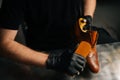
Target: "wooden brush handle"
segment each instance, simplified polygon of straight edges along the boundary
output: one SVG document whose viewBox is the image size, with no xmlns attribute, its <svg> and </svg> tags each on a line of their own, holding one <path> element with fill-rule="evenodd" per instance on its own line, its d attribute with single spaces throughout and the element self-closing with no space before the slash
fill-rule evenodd
<svg viewBox="0 0 120 80">
<path fill-rule="evenodd" d="M 90 52 L 91 48 L 91 44 L 89 42 L 85 41 L 81 41 L 76 50 L 75 49 L 75 53 L 84 57 L 85 59 L 87 57 Z"/>
</svg>

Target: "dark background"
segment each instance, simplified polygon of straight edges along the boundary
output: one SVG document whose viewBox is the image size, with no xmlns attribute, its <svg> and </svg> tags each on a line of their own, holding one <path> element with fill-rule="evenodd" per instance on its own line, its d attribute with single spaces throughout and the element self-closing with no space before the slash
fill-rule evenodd
<svg viewBox="0 0 120 80">
<path fill-rule="evenodd" d="M 119 17 L 120 19 L 119 14 L 120 16 L 120 1 L 118 0 L 98 0 L 97 2 L 97 6 L 94 19 L 94 25 L 99 26 L 97 27 L 101 27 L 108 31 L 111 36 L 116 39 L 120 41 L 120 30 L 119 32 L 120 28 L 120 25 L 119 27 L 120 23 Z"/>
</svg>

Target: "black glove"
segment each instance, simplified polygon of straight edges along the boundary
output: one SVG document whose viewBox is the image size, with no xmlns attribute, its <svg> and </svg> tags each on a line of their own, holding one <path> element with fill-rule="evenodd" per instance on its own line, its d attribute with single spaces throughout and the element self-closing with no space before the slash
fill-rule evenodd
<svg viewBox="0 0 120 80">
<path fill-rule="evenodd" d="M 83 16 L 82 18 L 86 20 L 83 20 L 87 23 L 86 24 L 84 28 L 82 29 L 87 30 L 91 30 L 95 31 L 98 30 L 98 27 L 92 25 L 92 17 L 88 15 L 89 16 Z"/>
<path fill-rule="evenodd" d="M 70 75 L 78 75 L 82 70 L 83 72 L 86 62 L 86 60 L 81 56 L 74 53 L 70 50 L 65 50 L 65 51 L 59 54 L 55 53 L 57 54 L 52 53 L 50 54 L 46 62 L 46 65 L 48 69 L 52 69 L 60 72 L 66 73 Z"/>
<path fill-rule="evenodd" d="M 86 19 L 82 21 L 86 22 L 86 24 L 84 28 L 82 29 L 86 30 L 90 30 L 92 25 L 92 17 L 88 15 L 89 16 L 85 16 L 81 17 L 81 18 Z"/>
</svg>

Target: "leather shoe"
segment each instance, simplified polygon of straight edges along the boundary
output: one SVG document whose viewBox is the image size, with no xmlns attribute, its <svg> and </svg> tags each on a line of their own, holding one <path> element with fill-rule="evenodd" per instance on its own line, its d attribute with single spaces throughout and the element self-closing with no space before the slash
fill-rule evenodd
<svg viewBox="0 0 120 80">
<path fill-rule="evenodd" d="M 92 71 L 90 72 L 97 73 L 99 72 L 99 65 L 98 54 L 96 49 L 96 45 L 98 36 L 98 32 L 96 31 L 90 31 L 91 41 L 91 50 L 87 57 L 86 56 L 88 66 L 90 67 L 88 68 Z"/>
<path fill-rule="evenodd" d="M 96 73 L 100 72 L 99 71 L 99 64 L 98 55 L 96 49 L 96 47 L 95 47 L 93 48 L 92 48 L 86 59 L 87 59 L 87 64 L 91 72 Z"/>
<path fill-rule="evenodd" d="M 84 44 L 87 44 L 87 46 L 83 45 L 79 45 L 82 47 L 80 47 L 81 49 L 77 48 L 80 50 L 78 51 L 76 51 L 77 54 L 77 52 L 81 55 L 82 54 L 87 54 L 85 53 L 89 52 L 86 58 L 86 55 L 83 57 L 85 57 L 87 61 L 87 64 L 91 72 L 96 73 L 98 73 L 100 68 L 99 66 L 98 53 L 97 55 L 96 45 L 98 36 L 98 32 L 97 31 L 93 31 L 93 30 L 87 32 L 83 32 L 81 31 L 79 21 L 77 21 L 75 28 L 75 29 L 76 42 L 80 43 L 78 42 L 82 43 L 83 41 L 87 42 Z M 91 49 L 89 49 L 89 45 L 91 45 Z M 87 50 L 82 49 L 85 48 Z M 82 52 L 85 51 L 87 52 Z"/>
</svg>

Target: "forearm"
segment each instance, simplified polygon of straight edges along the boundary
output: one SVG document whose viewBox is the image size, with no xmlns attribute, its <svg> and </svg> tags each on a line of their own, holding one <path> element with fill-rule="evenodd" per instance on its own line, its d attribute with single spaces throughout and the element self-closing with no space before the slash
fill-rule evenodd
<svg viewBox="0 0 120 80">
<path fill-rule="evenodd" d="M 10 41 L 6 41 L 2 43 L 1 42 L 0 48 L 0 52 L 2 52 L 2 55 L 9 58 L 22 63 L 26 64 L 33 65 L 41 67 L 45 66 L 45 61 L 47 60 L 48 56 L 48 55 L 41 52 L 38 52 L 31 49 L 15 41 L 9 40 Z"/>
<path fill-rule="evenodd" d="M 95 10 L 96 6 L 96 0 L 84 0 L 84 16 L 89 15 L 93 17 L 94 15 Z"/>
</svg>

